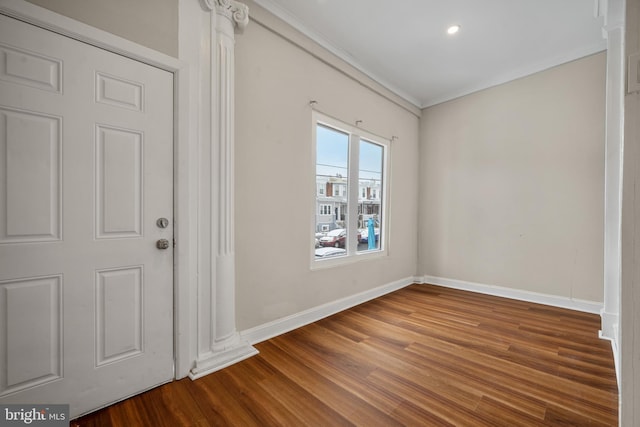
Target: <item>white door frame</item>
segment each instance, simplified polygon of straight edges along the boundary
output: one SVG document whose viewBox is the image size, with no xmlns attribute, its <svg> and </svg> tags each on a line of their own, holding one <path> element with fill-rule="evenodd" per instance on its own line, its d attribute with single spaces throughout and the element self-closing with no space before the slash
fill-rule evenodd
<svg viewBox="0 0 640 427">
<path fill-rule="evenodd" d="M 0 13 L 100 48 L 161 69 L 174 74 L 174 235 L 177 243 L 174 253 L 174 340 L 175 378 L 182 378 L 188 375 L 194 360 L 194 337 L 196 305 L 196 279 L 197 230 L 194 230 L 197 220 L 197 194 L 193 187 L 197 179 L 197 153 L 195 124 L 189 112 L 197 111 L 197 104 L 190 90 L 189 79 L 189 68 L 187 63 L 119 37 L 21 0 L 0 0 Z"/>
</svg>

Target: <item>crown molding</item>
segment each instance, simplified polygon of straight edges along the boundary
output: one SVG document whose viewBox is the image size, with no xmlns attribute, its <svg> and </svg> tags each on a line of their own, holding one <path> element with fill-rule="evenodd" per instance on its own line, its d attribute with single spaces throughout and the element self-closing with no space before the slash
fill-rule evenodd
<svg viewBox="0 0 640 427">
<path fill-rule="evenodd" d="M 415 107 L 421 108 L 421 103 L 418 99 L 378 76 L 362 65 L 352 56 L 348 53 L 332 43 L 324 36 L 303 23 L 299 18 L 283 8 L 272 0 L 253 0 L 256 4 L 286 23 L 322 47 L 374 81 L 378 84 L 404 100 Z"/>
<path fill-rule="evenodd" d="M 302 22 L 298 17 L 282 7 L 276 2 L 272 0 L 252 0 L 258 5 L 286 23 L 322 47 L 400 98 L 418 108 L 423 109 L 515 80 L 600 52 L 606 49 L 606 41 L 590 46 L 583 47 L 559 56 L 525 67 L 507 72 L 503 74 L 467 87 L 463 87 L 424 99 L 420 99 L 383 79 L 359 63 L 354 57 L 331 42 L 323 35 Z M 595 0 L 594 16 L 603 16 L 603 11 L 608 2 L 621 4 L 622 0 Z M 608 16 L 609 25 L 615 25 L 613 18 Z"/>
<path fill-rule="evenodd" d="M 482 81 L 477 84 L 465 87 L 423 100 L 421 108 L 427 108 L 475 93 L 539 73 L 567 63 L 606 51 L 606 40 L 603 40 L 597 44 L 573 51 L 561 56 L 557 56 L 548 60 L 507 72 L 490 79 Z"/>
</svg>

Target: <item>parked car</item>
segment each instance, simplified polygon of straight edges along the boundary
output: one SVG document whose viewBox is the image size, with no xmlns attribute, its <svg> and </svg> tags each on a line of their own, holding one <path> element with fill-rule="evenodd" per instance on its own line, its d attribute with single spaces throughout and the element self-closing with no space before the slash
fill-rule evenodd
<svg viewBox="0 0 640 427">
<path fill-rule="evenodd" d="M 333 247 L 338 248 L 340 247 L 344 248 L 346 241 L 346 229 L 335 229 L 326 233 L 326 235 L 320 238 L 319 242 L 321 246 L 326 247 Z"/>
<path fill-rule="evenodd" d="M 346 250 L 341 248 L 331 247 L 322 247 L 315 250 L 315 259 L 323 258 L 327 258 L 346 255 Z"/>
</svg>

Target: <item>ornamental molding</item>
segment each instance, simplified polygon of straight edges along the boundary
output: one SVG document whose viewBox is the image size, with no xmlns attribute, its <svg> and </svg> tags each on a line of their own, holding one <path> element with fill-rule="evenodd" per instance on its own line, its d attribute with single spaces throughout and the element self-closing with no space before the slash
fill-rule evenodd
<svg viewBox="0 0 640 427">
<path fill-rule="evenodd" d="M 218 14 L 224 16 L 229 19 L 240 32 L 244 30 L 248 24 L 249 20 L 249 13 L 248 6 L 235 0 L 204 0 L 204 4 L 210 11 L 214 11 Z"/>
</svg>

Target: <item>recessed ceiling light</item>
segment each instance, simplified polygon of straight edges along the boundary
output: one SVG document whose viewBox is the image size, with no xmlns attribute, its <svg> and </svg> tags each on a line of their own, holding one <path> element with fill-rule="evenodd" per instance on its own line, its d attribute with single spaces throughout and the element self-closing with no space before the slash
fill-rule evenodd
<svg viewBox="0 0 640 427">
<path fill-rule="evenodd" d="M 458 32 L 460 29 L 461 28 L 460 25 L 452 25 L 447 29 L 447 33 L 451 35 L 452 35 Z"/>
</svg>

